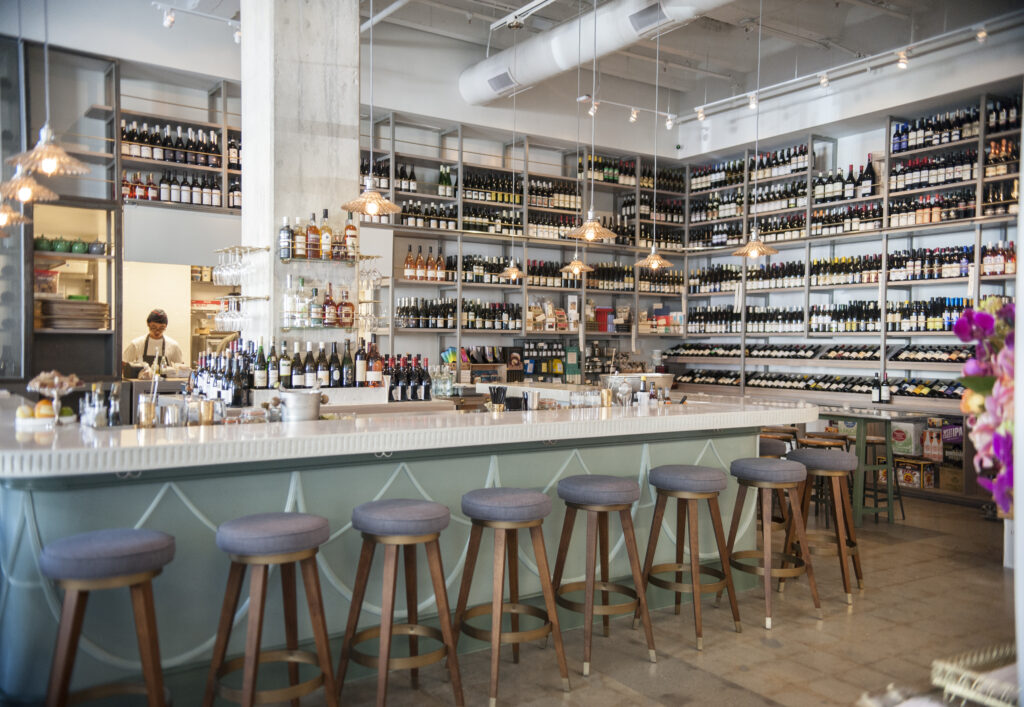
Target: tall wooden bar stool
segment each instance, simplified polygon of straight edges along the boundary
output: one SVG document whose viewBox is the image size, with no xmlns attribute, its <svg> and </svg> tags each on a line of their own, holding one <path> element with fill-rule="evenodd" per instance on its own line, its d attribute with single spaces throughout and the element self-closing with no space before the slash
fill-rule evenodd
<svg viewBox="0 0 1024 707">
<path fill-rule="evenodd" d="M 852 514 L 848 480 L 849 473 L 857 469 L 858 461 L 855 454 L 833 450 L 809 449 L 799 449 L 788 453 L 787 459 L 803 464 L 807 470 L 807 478 L 802 492 L 801 509 L 805 521 L 810 499 L 812 479 L 820 478 L 830 483 L 828 498 L 830 513 L 835 522 L 834 547 L 828 554 L 835 554 L 839 557 L 841 572 L 847 603 L 852 605 L 852 594 L 849 567 L 851 556 L 859 588 L 863 588 L 863 575 Z M 791 546 L 792 532 L 787 535 L 786 547 Z M 833 545 L 832 538 L 828 538 L 828 544 Z M 814 540 L 820 539 L 821 535 L 815 535 Z"/>
<path fill-rule="evenodd" d="M 40 569 L 45 576 L 56 581 L 65 592 L 46 700 L 47 707 L 57 707 L 119 694 L 146 694 L 149 707 L 162 707 L 166 704 L 161 667 L 152 588 L 152 581 L 175 556 L 175 542 L 172 536 L 156 530 L 125 528 L 94 531 L 63 538 L 46 545 L 39 558 Z M 128 586 L 130 592 L 145 685 L 122 683 L 94 687 L 69 695 L 69 687 L 89 592 Z"/>
<path fill-rule="evenodd" d="M 784 435 L 778 435 L 761 433 L 759 441 L 759 457 L 774 458 L 782 458 L 790 450 L 789 443 L 795 441 L 791 436 L 783 440 Z M 779 516 L 773 515 L 773 530 L 784 530 L 788 519 L 786 495 L 784 489 L 775 489 L 775 497 L 779 510 Z"/>
<path fill-rule="evenodd" d="M 885 436 L 867 435 L 865 439 L 865 464 L 869 469 L 871 477 L 871 492 L 872 508 L 879 509 L 879 500 L 883 499 L 888 504 L 888 496 L 887 489 L 879 489 L 878 480 L 879 468 L 869 468 L 878 465 L 878 457 L 887 458 L 887 441 Z M 893 485 L 894 501 L 898 501 L 902 520 L 906 520 L 906 516 L 900 483 L 894 479 Z M 865 504 L 868 497 L 868 485 L 865 480 L 863 500 Z M 879 512 L 873 513 L 875 524 L 879 522 Z M 878 447 L 883 449 L 883 454 L 878 454 Z"/>
<path fill-rule="evenodd" d="M 551 512 L 551 500 L 546 494 L 535 490 L 508 488 L 488 488 L 471 491 L 462 497 L 462 512 L 473 522 L 454 620 L 454 629 L 456 644 L 461 632 L 491 644 L 490 706 L 497 705 L 500 644 L 512 643 L 513 662 L 519 662 L 519 643 L 536 640 L 553 633 L 556 656 L 565 692 L 570 690 L 568 672 L 542 530 L 543 519 Z M 546 611 L 529 605 L 519 603 L 518 571 L 518 529 L 530 530 Z M 493 587 L 491 603 L 466 609 L 482 533 L 485 528 L 494 529 Z M 524 631 L 519 630 L 519 615 L 526 615 L 542 620 L 541 627 Z M 492 616 L 490 631 L 469 625 L 468 620 L 488 613 Z M 508 563 L 509 602 L 503 602 L 505 559 Z M 503 612 L 510 614 L 511 632 L 502 632 L 501 626 Z"/>
<path fill-rule="evenodd" d="M 388 670 L 409 669 L 413 688 L 418 687 L 418 668 L 441 661 L 446 657 L 456 706 L 463 705 L 463 695 L 438 538 L 450 521 L 450 510 L 442 504 L 416 499 L 391 499 L 365 503 L 352 510 L 352 527 L 362 534 L 363 540 L 337 674 L 338 694 L 340 698 L 350 659 L 364 666 L 377 669 L 377 706 L 386 704 Z M 384 545 L 384 560 L 380 625 L 356 632 L 375 551 L 376 545 Z M 440 630 L 419 624 L 417 608 L 416 545 L 424 545 L 436 600 Z M 394 614 L 399 549 L 403 550 L 408 623 L 394 625 Z M 391 640 L 396 635 L 408 636 L 410 656 L 403 658 L 390 658 Z M 356 650 L 355 645 L 379 637 L 379 653 L 375 656 Z M 425 654 L 419 654 L 419 637 L 434 639 L 442 643 L 441 647 Z"/>
<path fill-rule="evenodd" d="M 796 449 L 803 449 L 835 450 L 844 452 L 848 451 L 849 443 L 845 435 L 840 435 L 836 433 L 809 433 L 804 437 L 799 437 L 796 441 Z M 824 477 L 816 477 L 808 484 L 813 486 L 810 499 L 814 504 L 816 518 L 820 514 L 823 507 L 827 507 L 827 490 Z M 825 526 L 829 527 L 831 521 L 828 513 L 825 515 Z"/>
<path fill-rule="evenodd" d="M 761 428 L 761 432 L 767 434 L 776 434 L 785 435 L 793 439 L 800 435 L 800 431 L 798 427 L 794 426 L 765 426 Z"/>
<path fill-rule="evenodd" d="M 216 545 L 230 556 L 231 563 L 203 701 L 204 707 L 211 707 L 216 696 L 250 707 L 255 704 L 289 701 L 293 707 L 298 707 L 299 698 L 323 686 L 327 705 L 337 707 L 332 666 L 316 559 L 319 547 L 330 537 L 328 519 L 310 514 L 275 512 L 245 516 L 224 523 L 217 529 Z M 286 650 L 260 651 L 269 567 L 277 564 L 280 569 L 285 622 Z M 244 655 L 226 662 L 225 658 L 245 572 L 251 566 L 248 620 Z M 295 562 L 300 566 L 317 653 L 298 650 Z M 258 665 L 268 662 L 288 662 L 289 688 L 257 690 Z M 239 669 L 243 670 L 242 690 L 231 688 L 220 682 L 220 678 Z M 299 684 L 299 662 L 319 667 L 319 674 Z"/>
<path fill-rule="evenodd" d="M 643 590 L 649 583 L 674 592 L 676 614 L 680 614 L 682 593 L 692 594 L 697 650 L 703 650 L 701 606 L 701 594 L 727 590 L 737 633 L 742 630 L 729 561 L 729 557 L 718 504 L 718 495 L 727 486 L 727 477 L 724 471 L 708 467 L 684 465 L 663 465 L 650 470 L 649 481 L 657 490 L 657 497 L 643 569 Z M 700 552 L 698 532 L 698 508 L 700 500 L 706 500 L 723 569 L 700 564 Z M 676 561 L 652 566 L 668 499 L 676 498 Z M 684 565 L 684 539 L 687 520 L 689 528 L 690 567 Z M 675 572 L 675 582 L 655 576 L 666 572 Z M 701 580 L 702 573 L 718 580 L 706 583 Z M 688 583 L 683 583 L 683 573 L 688 571 L 690 578 Z M 634 628 L 639 617 L 634 615 Z"/>
<path fill-rule="evenodd" d="M 784 459 L 760 458 L 735 459 L 730 466 L 730 473 L 738 480 L 739 485 L 731 522 L 727 551 L 733 569 L 762 576 L 765 596 L 765 628 L 770 630 L 772 626 L 771 582 L 773 575 L 777 578 L 793 578 L 806 573 L 814 605 L 821 619 L 821 606 L 804 528 L 797 490 L 808 474 L 805 467 L 797 462 Z M 788 527 L 797 534 L 799 541 L 799 555 L 788 554 L 784 545 L 782 553 L 774 553 L 772 547 L 771 496 L 775 489 L 782 489 L 788 494 L 789 502 Z M 761 550 L 733 551 L 748 488 L 756 489 L 761 505 Z M 779 558 L 779 567 L 773 567 L 773 558 Z M 757 560 L 750 564 L 743 560 Z"/>
<path fill-rule="evenodd" d="M 593 618 L 595 613 L 602 617 L 604 635 L 609 635 L 610 627 L 609 622 L 610 616 L 632 613 L 638 610 L 644 626 L 650 662 L 656 662 L 655 644 L 645 594 L 626 585 L 609 582 L 609 552 L 608 517 L 613 511 L 619 514 L 635 588 L 643 588 L 643 578 L 630 510 L 631 504 L 639 499 L 640 489 L 636 482 L 627 478 L 604 475 L 578 475 L 560 479 L 556 492 L 567 504 L 555 566 L 553 580 L 557 603 L 564 608 L 584 614 L 584 645 L 583 674 L 586 678 L 590 673 Z M 587 514 L 586 537 L 586 562 L 585 581 L 562 584 L 562 577 L 577 512 L 582 510 Z M 573 602 L 562 595 L 582 590 L 585 594 L 583 603 Z M 607 603 L 611 592 L 629 597 L 629 601 L 612 604 Z M 600 542 L 601 581 L 595 582 L 598 543 Z M 595 607 L 595 589 L 602 592 L 602 605 Z"/>
</svg>

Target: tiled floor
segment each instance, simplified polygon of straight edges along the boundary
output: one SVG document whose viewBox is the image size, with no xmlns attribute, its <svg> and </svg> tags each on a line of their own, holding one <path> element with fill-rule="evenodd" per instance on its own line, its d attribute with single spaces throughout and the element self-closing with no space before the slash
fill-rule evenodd
<svg viewBox="0 0 1024 707">
<path fill-rule="evenodd" d="M 736 635 L 726 601 L 716 610 L 710 598 L 704 601 L 704 651 L 695 650 L 692 613 L 686 604 L 680 617 L 665 609 L 653 615 L 659 662 L 649 664 L 642 631 L 633 631 L 628 620 L 613 621 L 610 639 L 595 631 L 592 676 L 581 676 L 582 630 L 564 632 L 573 691 L 563 694 L 552 648 L 524 645 L 520 665 L 512 665 L 510 654 L 502 657 L 500 705 L 577 705 L 588 707 L 611 705 L 850 705 L 865 691 L 878 693 L 890 683 L 927 690 L 931 660 L 966 650 L 1013 639 L 1012 574 L 1001 567 L 1002 523 L 983 521 L 977 509 L 906 499 L 909 520 L 892 525 L 867 523 L 860 533 L 866 588 L 855 594 L 852 608 L 845 604 L 836 558 L 821 557 L 815 564 L 825 619 L 816 620 L 805 578 L 774 594 L 774 630 L 763 630 L 763 594 L 758 588 L 739 595 L 744 631 Z M 451 705 L 451 691 L 439 664 L 421 670 L 420 690 L 411 690 L 405 673 L 389 678 L 389 705 Z M 467 705 L 487 705 L 490 655 L 485 650 L 460 658 Z M 351 682 L 345 686 L 345 704 L 373 704 L 376 684 L 372 678 Z"/>
</svg>

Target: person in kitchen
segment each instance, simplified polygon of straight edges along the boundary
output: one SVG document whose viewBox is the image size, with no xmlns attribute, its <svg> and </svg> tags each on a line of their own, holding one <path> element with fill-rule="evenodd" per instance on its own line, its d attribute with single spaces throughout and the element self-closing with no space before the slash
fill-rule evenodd
<svg viewBox="0 0 1024 707">
<path fill-rule="evenodd" d="M 164 334 L 168 324 L 167 314 L 161 309 L 153 309 L 146 318 L 148 333 L 133 339 L 123 352 L 123 361 L 131 363 L 142 361 L 152 366 L 155 362 L 159 362 L 162 356 L 170 364 L 183 363 L 183 355 L 179 344 L 172 338 Z"/>
</svg>

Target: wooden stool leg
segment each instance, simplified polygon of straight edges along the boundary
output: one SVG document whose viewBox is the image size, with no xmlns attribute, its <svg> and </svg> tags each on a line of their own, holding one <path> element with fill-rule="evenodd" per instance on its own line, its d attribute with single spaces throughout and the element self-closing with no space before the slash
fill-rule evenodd
<svg viewBox="0 0 1024 707">
<path fill-rule="evenodd" d="M 388 669 L 393 622 L 396 589 L 398 558 L 398 545 L 385 544 L 382 586 L 381 621 L 380 625 L 376 703 L 378 707 L 384 707 L 386 700 Z"/>
<path fill-rule="evenodd" d="M 570 688 L 567 665 L 560 628 L 553 586 L 551 580 L 544 542 L 542 527 L 538 525 L 530 528 L 539 578 L 549 620 L 551 624 L 551 632 L 554 638 L 554 644 L 560 672 L 563 682 L 564 691 L 568 692 Z"/>
<path fill-rule="evenodd" d="M 600 564 L 601 582 L 609 582 L 609 544 L 608 513 L 603 512 L 598 514 L 598 538 Z M 602 615 L 602 626 L 603 634 L 606 638 L 610 633 L 610 615 Z M 609 604 L 610 595 L 607 591 L 601 591 L 601 602 L 603 606 Z"/>
<path fill-rule="evenodd" d="M 645 593 L 649 583 L 650 573 L 653 563 L 668 498 L 665 494 L 658 493 L 652 520 L 652 523 L 646 550 L 643 568 L 643 585 L 642 589 Z M 636 629 L 639 625 L 640 619 L 639 604 L 633 617 L 633 628 Z"/>
<path fill-rule="evenodd" d="M 267 588 L 268 565 L 253 565 L 250 575 L 250 593 L 249 616 L 246 639 L 245 655 L 241 704 L 245 707 L 253 707 L 255 701 L 263 618 Z"/>
<path fill-rule="evenodd" d="M 740 518 L 744 505 L 748 487 L 742 484 L 737 487 L 737 492 L 730 523 L 730 530 L 727 543 L 727 553 L 730 558 L 733 551 L 738 530 Z M 716 595 L 716 606 L 721 601 L 722 589 Z"/>
<path fill-rule="evenodd" d="M 203 707 L 212 707 L 217 689 L 217 673 L 224 661 L 232 628 L 234 616 L 238 603 L 246 566 L 240 563 L 232 562 L 230 569 L 219 621 L 217 635 L 207 679 L 203 702 Z"/>
<path fill-rule="evenodd" d="M 460 707 L 464 704 L 461 680 L 455 646 L 442 562 L 438 541 L 426 542 L 426 552 L 431 575 L 440 626 L 449 654 L 448 666 L 454 697 L 455 704 Z"/>
<path fill-rule="evenodd" d="M 572 506 L 567 506 L 564 518 L 555 564 L 552 582 L 554 588 L 556 592 L 560 589 L 568 550 L 577 513 L 577 509 Z"/>
<path fill-rule="evenodd" d="M 471 588 L 472 578 L 475 570 L 483 528 L 479 525 L 473 523 L 471 530 L 458 598 L 453 626 L 454 640 L 457 647 L 460 636 L 463 619 L 467 606 L 469 593 Z"/>
<path fill-rule="evenodd" d="M 676 540 L 675 557 L 676 564 L 682 566 L 684 562 L 684 551 L 686 519 L 688 505 L 684 499 L 677 498 Z M 674 612 L 677 616 L 681 613 L 681 600 L 682 594 L 679 592 L 674 592 Z M 683 574 L 681 570 L 676 572 L 675 579 L 676 583 L 681 583 L 683 578 Z"/>
<path fill-rule="evenodd" d="M 783 489 L 775 489 L 775 497 L 779 504 L 781 521 L 784 525 L 788 520 L 788 513 L 785 493 Z"/>
<path fill-rule="evenodd" d="M 853 548 L 858 548 L 858 544 L 855 527 L 853 521 L 853 516 L 849 494 L 849 481 L 847 476 L 841 477 L 841 485 L 843 501 L 844 518 L 846 525 L 846 533 L 850 543 Z M 852 553 L 855 575 L 858 582 L 858 588 L 863 589 L 863 573 L 859 551 Z M 878 517 L 875 513 L 876 522 Z"/>
<path fill-rule="evenodd" d="M 417 576 L 416 557 L 416 545 L 411 544 L 403 546 L 404 562 L 404 573 L 406 589 L 407 619 L 408 624 L 418 624 Z M 409 656 L 418 656 L 418 638 L 411 633 L 408 638 L 409 642 Z M 410 671 L 411 688 L 417 689 L 419 685 L 418 680 L 418 669 L 413 667 Z"/>
<path fill-rule="evenodd" d="M 594 578 L 596 567 L 597 541 L 597 512 L 587 510 L 586 515 L 585 580 L 584 613 L 584 644 L 583 677 L 589 677 L 590 671 L 593 618 L 594 594 Z"/>
<path fill-rule="evenodd" d="M 772 540 L 771 503 L 771 489 L 757 489 L 761 500 L 762 518 L 763 566 L 764 564 L 763 585 L 765 596 L 765 628 L 770 631 L 772 627 L 772 602 L 771 579 Z"/>
<path fill-rule="evenodd" d="M 517 529 L 513 528 L 507 531 L 506 536 L 508 572 L 509 596 L 511 603 L 519 603 L 518 568 L 518 542 Z M 519 632 L 519 615 L 513 612 L 510 616 L 510 626 L 512 632 Z M 512 643 L 513 663 L 519 664 L 520 647 L 518 643 Z"/>
<path fill-rule="evenodd" d="M 356 632 L 363 602 L 376 544 L 364 538 L 358 563 L 355 582 L 353 588 L 349 614 L 345 634 L 342 642 L 340 659 L 336 677 L 337 700 L 340 701 L 352 648 L 352 640 Z"/>
<path fill-rule="evenodd" d="M 143 674 L 146 686 L 149 707 L 163 707 L 165 703 L 164 698 L 164 689 L 160 658 L 155 612 L 151 581 L 147 581 L 131 586 L 130 590 Z"/>
<path fill-rule="evenodd" d="M 811 477 L 807 477 L 804 482 L 799 485 L 798 489 L 798 493 L 804 520 L 804 525 L 806 528 L 806 520 L 813 488 L 813 482 Z M 792 519 L 790 516 L 786 526 L 785 536 L 782 548 L 782 553 L 788 553 L 792 552 L 795 541 L 795 529 L 793 526 Z M 786 577 L 780 577 L 778 581 L 778 590 L 780 593 L 784 592 L 786 581 Z M 789 564 L 784 557 L 781 562 L 781 568 L 784 569 L 788 568 Z M 785 493 L 783 489 L 778 489 L 778 493 Z"/>
<path fill-rule="evenodd" d="M 691 579 L 693 607 L 697 644 L 697 649 L 702 651 L 703 647 L 701 607 L 701 598 L 700 555 L 698 531 L 698 503 L 696 499 L 688 499 L 687 503 L 689 518 L 689 542 L 691 561 Z"/>
<path fill-rule="evenodd" d="M 47 707 L 64 707 L 67 703 L 69 686 L 89 592 L 68 589 L 65 593 L 56 646 L 51 671 L 46 703 Z"/>
<path fill-rule="evenodd" d="M 726 581 L 726 588 L 728 592 L 737 634 L 742 631 L 738 607 L 729 558 L 729 551 L 723 529 L 717 495 L 708 499 L 708 503 L 715 535 L 717 546 L 722 564 L 722 568 Z"/>
<path fill-rule="evenodd" d="M 504 576 L 507 530 L 502 528 L 496 528 L 494 532 L 492 587 L 490 641 L 491 646 L 490 665 L 490 707 L 495 707 L 497 701 L 498 681 L 500 657 L 500 644 L 502 624 L 502 609 L 504 590 Z"/>
<path fill-rule="evenodd" d="M 837 553 L 841 567 L 841 575 L 847 604 L 852 604 L 852 594 L 850 578 L 850 567 L 843 507 L 842 490 L 839 477 L 831 476 L 830 481 L 832 492 L 832 510 L 835 522 L 835 535 L 837 546 Z"/>
<path fill-rule="evenodd" d="M 818 611 L 818 618 L 822 618 L 820 600 L 812 566 L 810 546 L 807 539 L 804 520 L 801 515 L 799 505 L 797 505 L 796 488 L 787 489 L 790 497 L 791 517 L 791 523 L 795 530 L 801 551 L 800 555 L 804 562 L 809 585 L 815 607 Z"/>
<path fill-rule="evenodd" d="M 338 707 L 337 690 L 333 673 L 328 634 L 327 630 L 318 571 L 315 557 L 310 557 L 300 560 L 300 564 L 310 617 L 320 668 L 324 676 L 325 700 L 328 707 Z"/>
<path fill-rule="evenodd" d="M 288 562 L 280 565 L 283 609 L 285 626 L 286 646 L 288 650 L 298 650 L 297 605 L 295 571 L 295 563 Z M 289 684 L 294 686 L 298 684 L 299 674 L 299 668 L 297 663 L 292 662 L 288 664 Z M 301 701 L 297 697 L 291 701 L 291 707 L 299 707 Z"/>
<path fill-rule="evenodd" d="M 628 558 L 633 576 L 634 586 L 638 587 L 642 586 L 642 579 L 638 548 L 636 541 L 635 532 L 629 508 L 619 511 Z M 642 621 L 644 626 L 649 653 L 650 662 L 657 663 L 653 630 L 645 593 L 637 592 Z"/>
</svg>

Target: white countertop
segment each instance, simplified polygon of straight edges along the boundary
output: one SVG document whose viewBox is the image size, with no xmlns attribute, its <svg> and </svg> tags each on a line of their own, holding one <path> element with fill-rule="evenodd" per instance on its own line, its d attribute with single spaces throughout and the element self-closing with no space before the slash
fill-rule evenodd
<svg viewBox="0 0 1024 707">
<path fill-rule="evenodd" d="M 733 398 L 657 407 L 641 412 L 636 409 L 608 408 L 496 413 L 468 413 L 446 412 L 415 415 L 357 415 L 353 419 L 296 423 L 279 423 L 155 429 L 118 428 L 93 430 L 76 425 L 42 433 L 15 433 L 13 413 L 0 413 L 0 478 L 63 477 L 147 470 L 238 464 L 302 458 L 332 457 L 436 449 L 726 429 L 809 422 L 818 418 L 818 407 L 808 404 Z"/>
</svg>

